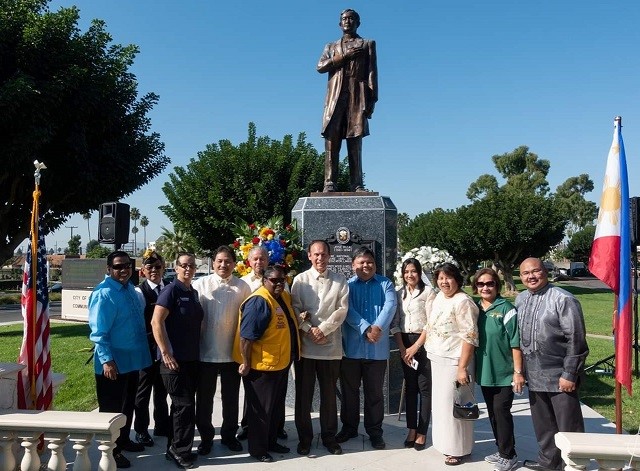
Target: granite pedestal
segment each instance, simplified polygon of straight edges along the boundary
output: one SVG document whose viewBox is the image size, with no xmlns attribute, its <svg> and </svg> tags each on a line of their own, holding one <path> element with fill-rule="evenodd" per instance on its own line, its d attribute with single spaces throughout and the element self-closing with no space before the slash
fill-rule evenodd
<svg viewBox="0 0 640 471">
<path fill-rule="evenodd" d="M 300 198 L 292 210 L 292 218 L 296 220 L 302 235 L 303 245 L 306 247 L 310 241 L 317 239 L 328 240 L 332 250 L 329 266 L 335 271 L 343 272 L 348 278 L 351 274 L 351 251 L 361 245 L 369 246 L 376 253 L 377 272 L 392 279 L 396 264 L 397 252 L 397 209 L 389 197 L 381 196 L 374 192 L 358 193 L 313 193 L 308 197 Z"/>
</svg>

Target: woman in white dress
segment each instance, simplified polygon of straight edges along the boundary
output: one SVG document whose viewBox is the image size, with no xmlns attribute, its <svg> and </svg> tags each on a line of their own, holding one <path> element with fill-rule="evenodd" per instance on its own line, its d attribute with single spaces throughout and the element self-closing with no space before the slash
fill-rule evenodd
<svg viewBox="0 0 640 471">
<path fill-rule="evenodd" d="M 450 263 L 444 263 L 435 269 L 433 279 L 440 291 L 435 298 L 422 337 L 432 369 L 432 439 L 434 448 L 445 455 L 445 465 L 457 465 L 462 463 L 465 457 L 471 453 L 473 445 L 473 421 L 463 421 L 453 417 L 453 407 L 455 396 L 455 382 L 474 388 L 474 383 L 470 373 L 474 371 L 474 350 L 478 343 L 477 319 L 479 310 L 472 298 L 462 291 L 463 278 L 458 267 Z M 413 354 L 413 349 L 406 354 Z"/>
</svg>

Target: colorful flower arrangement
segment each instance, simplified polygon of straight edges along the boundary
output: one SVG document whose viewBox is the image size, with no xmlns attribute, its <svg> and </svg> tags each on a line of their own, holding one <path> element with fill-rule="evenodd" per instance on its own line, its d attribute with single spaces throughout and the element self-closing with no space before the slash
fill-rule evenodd
<svg viewBox="0 0 640 471">
<path fill-rule="evenodd" d="M 422 247 L 412 249 L 405 253 L 398 262 L 394 275 L 395 281 L 397 286 L 402 286 L 403 282 L 403 279 L 401 271 L 404 260 L 411 258 L 417 259 L 421 264 L 423 271 L 423 279 L 430 287 L 432 284 L 430 278 L 431 274 L 436 267 L 441 264 L 447 262 L 457 265 L 457 263 L 447 251 L 428 246 L 420 246 Z"/>
<path fill-rule="evenodd" d="M 295 276 L 300 268 L 304 251 L 301 245 L 301 235 L 297 228 L 297 221 L 293 221 L 285 227 L 282 217 L 276 217 L 268 220 L 265 224 L 249 223 L 242 221 L 236 222 L 234 234 L 235 239 L 231 246 L 235 251 L 237 260 L 235 272 L 240 277 L 244 276 L 252 271 L 247 260 L 251 249 L 256 246 L 263 246 L 269 254 L 269 264 L 276 264 L 284 266 L 287 271 L 289 277 Z"/>
</svg>

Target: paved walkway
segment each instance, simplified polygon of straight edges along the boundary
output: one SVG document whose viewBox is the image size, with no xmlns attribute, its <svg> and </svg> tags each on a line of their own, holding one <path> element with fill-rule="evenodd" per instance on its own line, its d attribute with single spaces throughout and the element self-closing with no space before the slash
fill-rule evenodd
<svg viewBox="0 0 640 471">
<path fill-rule="evenodd" d="M 196 467 L 203 470 L 216 469 L 223 465 L 229 470 L 302 470 L 306 471 L 321 470 L 398 470 L 407 471 L 418 467 L 430 471 L 451 471 L 452 467 L 444 464 L 443 456 L 431 446 L 431 428 L 428 433 L 426 449 L 419 452 L 412 449 L 404 449 L 403 444 L 406 434 L 404 414 L 399 421 L 397 414 L 386 416 L 383 425 L 384 437 L 388 447 L 384 450 L 376 450 L 371 447 L 367 436 L 362 434 L 342 445 L 344 453 L 338 456 L 329 454 L 316 437 L 310 456 L 300 456 L 296 453 L 297 437 L 291 408 L 287 408 L 285 428 L 290 436 L 287 442 L 279 441 L 293 450 L 286 454 L 272 454 L 275 461 L 269 464 L 259 463 L 245 452 L 233 453 L 219 443 L 220 436 L 216 437 L 211 455 L 197 458 Z M 490 471 L 494 468 L 483 460 L 484 456 L 496 451 L 493 437 L 487 417 L 485 405 L 481 402 L 481 418 L 475 422 L 475 445 L 472 453 L 463 464 L 453 469 Z M 537 452 L 537 446 L 531 422 L 529 406 L 527 396 L 516 399 L 513 408 L 516 433 L 516 445 L 521 466 L 523 459 L 535 459 Z M 132 453 L 125 453 L 132 463 L 131 469 L 161 471 L 178 469 L 173 462 L 165 460 L 164 452 L 166 445 L 165 438 L 159 437 L 156 444 L 137 456 Z M 615 426 L 583 404 L 583 411 L 587 432 L 615 433 Z M 220 396 L 217 392 L 214 405 L 214 424 L 218 430 L 221 423 Z M 68 443 L 65 453 L 69 461 L 73 461 L 73 451 Z M 92 461 L 97 457 L 97 446 L 92 446 Z M 314 420 L 314 430 L 319 431 L 317 416 Z M 477 396 L 480 401 L 482 397 L 478 387 Z M 196 435 L 196 446 L 200 442 Z"/>
</svg>

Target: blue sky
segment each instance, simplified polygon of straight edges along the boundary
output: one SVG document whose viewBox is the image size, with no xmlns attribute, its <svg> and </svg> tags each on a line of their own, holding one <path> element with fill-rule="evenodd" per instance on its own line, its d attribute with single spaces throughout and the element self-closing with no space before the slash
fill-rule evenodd
<svg viewBox="0 0 640 471">
<path fill-rule="evenodd" d="M 175 166 L 184 166 L 209 144 L 226 138 L 236 144 L 246 140 L 248 122 L 255 121 L 258 134 L 277 139 L 302 132 L 317 149 L 324 149 L 319 129 L 327 78 L 314 70 L 325 43 L 339 38 L 338 15 L 345 8 L 355 8 L 361 15 L 360 35 L 377 41 L 379 80 L 379 100 L 362 148 L 366 187 L 392 199 L 399 210 L 413 216 L 438 207 L 455 208 L 468 203 L 465 194 L 470 183 L 483 173 L 496 174 L 490 156 L 507 152 L 523 144 L 552 164 L 548 179 L 553 190 L 568 177 L 588 172 L 597 187 L 589 199 L 599 201 L 607 154 L 612 140 L 614 116 L 621 115 L 629 170 L 631 196 L 639 195 L 640 101 L 638 47 L 640 43 L 640 4 L 635 0 L 612 2 L 584 1 L 422 1 L 247 1 L 241 2 L 138 0 L 55 0 L 50 8 L 77 5 L 81 13 L 80 27 L 84 31 L 93 17 L 105 20 L 116 44 L 137 44 L 141 50 L 131 70 L 138 77 L 140 94 L 155 91 L 161 99 L 150 115 L 153 130 L 160 134 L 172 163 L 162 175 L 123 201 L 140 209 L 150 220 L 146 238 L 153 241 L 170 223 L 157 207 L 167 202 L 160 188 Z M 66 247 L 71 231 L 64 227 L 47 238 L 48 247 Z M 88 243 L 87 223 L 77 214 L 66 223 Z M 91 236 L 96 239 L 98 218 L 95 212 L 91 221 Z"/>
</svg>

